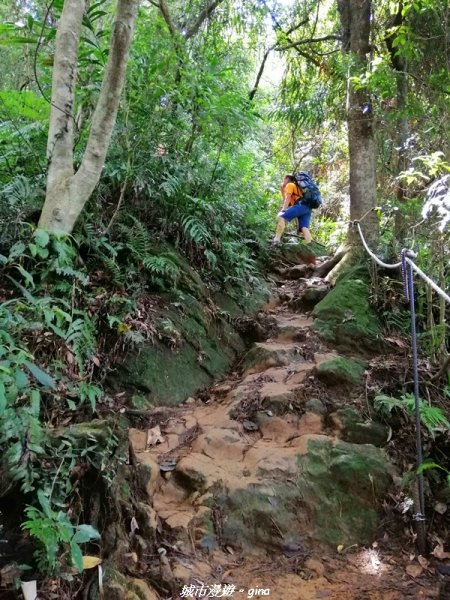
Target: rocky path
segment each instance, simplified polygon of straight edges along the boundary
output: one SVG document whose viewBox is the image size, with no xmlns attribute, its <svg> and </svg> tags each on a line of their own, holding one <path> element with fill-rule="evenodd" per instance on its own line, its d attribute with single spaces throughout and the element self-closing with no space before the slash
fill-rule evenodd
<svg viewBox="0 0 450 600">
<path fill-rule="evenodd" d="M 156 588 L 138 597 L 152 598 L 215 597 L 245 598 L 267 596 L 275 600 L 391 600 L 439 598 L 438 583 L 425 573 L 416 580 L 406 572 L 414 547 L 400 544 L 392 529 L 380 519 L 382 499 L 391 488 L 395 471 L 382 448 L 390 436 L 388 428 L 365 419 L 365 398 L 360 386 L 365 367 L 359 356 L 340 356 L 317 338 L 311 315 L 292 310 L 298 281 L 280 287 L 281 297 L 292 301 L 266 307 L 262 319 L 266 326 L 267 339 L 254 343 L 234 373 L 198 398 L 191 398 L 179 408 L 156 410 L 146 428 L 129 430 L 130 447 L 143 495 L 136 507 L 136 523 L 144 538 L 158 540 L 158 572 L 142 568 L 142 573 Z M 145 562 L 145 548 L 137 536 L 136 554 Z"/>
</svg>

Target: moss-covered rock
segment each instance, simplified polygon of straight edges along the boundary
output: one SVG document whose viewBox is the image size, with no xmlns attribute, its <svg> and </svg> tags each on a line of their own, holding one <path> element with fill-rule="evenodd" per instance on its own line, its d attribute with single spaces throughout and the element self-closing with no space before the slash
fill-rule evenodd
<svg viewBox="0 0 450 600">
<path fill-rule="evenodd" d="M 360 279 L 354 280 L 344 279 L 315 306 L 312 314 L 316 317 L 313 327 L 324 338 L 341 346 L 359 347 L 363 346 L 372 348 L 380 333 L 380 324 L 376 315 L 369 302 L 369 285 Z"/>
<path fill-rule="evenodd" d="M 239 547 L 251 555 L 265 554 L 288 545 L 296 535 L 306 527 L 307 514 L 301 512 L 301 504 L 298 491 L 294 483 L 273 482 L 270 486 L 252 484 L 246 489 L 239 490 L 228 497 L 223 497 L 219 505 L 226 516 L 223 527 L 223 538 L 225 543 L 235 548 Z"/>
<path fill-rule="evenodd" d="M 145 344 L 137 353 L 130 355 L 114 376 L 112 383 L 117 387 L 135 390 L 140 394 L 140 407 L 144 398 L 147 405 L 176 405 L 224 374 L 238 355 L 245 351 L 245 342 L 230 322 L 229 317 L 256 312 L 270 297 L 268 288 L 262 284 L 258 290 L 236 293 L 238 300 L 225 293 L 218 295 L 219 311 L 214 310 L 211 300 L 204 298 L 206 288 L 198 291 L 202 301 L 189 294 L 179 294 L 175 302 L 167 302 L 167 308 L 158 320 L 164 343 Z M 194 272 L 189 276 L 198 288 L 199 284 L 198 276 Z"/>
<path fill-rule="evenodd" d="M 185 303 L 182 310 L 172 308 L 166 313 L 177 333 L 180 344 L 178 348 L 172 349 L 163 344 L 145 345 L 138 354 L 127 360 L 116 379 L 120 379 L 122 385 L 138 390 L 146 396 L 147 404 L 158 405 L 173 405 L 182 402 L 190 395 L 209 384 L 224 373 L 238 354 L 244 350 L 245 344 L 233 327 L 224 318 L 214 318 L 203 309 L 199 303 L 192 299 L 189 303 Z"/>
<path fill-rule="evenodd" d="M 108 565 L 104 568 L 103 587 L 103 597 L 109 600 L 158 600 L 159 596 L 143 579 L 130 579 L 126 577 L 119 572 Z M 100 600 L 100 594 L 97 582 L 90 587 L 89 600 Z"/>
<path fill-rule="evenodd" d="M 379 515 L 376 499 L 385 493 L 390 482 L 393 470 L 383 451 L 371 445 L 355 445 L 321 436 L 308 440 L 307 452 L 297 455 L 296 475 L 285 468 L 273 468 L 263 471 L 262 464 L 260 476 L 264 478 L 264 483 L 253 483 L 228 495 L 222 492 L 215 498 L 225 518 L 223 524 L 223 539 L 226 544 L 242 549 L 251 554 L 264 554 L 282 548 L 287 548 L 296 540 L 309 536 L 331 545 L 368 543 L 376 533 Z"/>
<path fill-rule="evenodd" d="M 308 454 L 299 457 L 299 465 L 301 472 L 298 483 L 303 499 L 309 510 L 315 527 L 315 534 L 317 538 L 332 545 L 362 543 L 370 541 L 375 533 L 378 521 L 378 514 L 375 498 L 384 495 L 391 480 L 392 468 L 383 452 L 371 445 L 356 445 L 343 442 L 336 443 L 319 440 L 311 440 L 308 445 Z"/>
<path fill-rule="evenodd" d="M 343 384 L 349 384 L 355 386 L 359 385 L 362 381 L 363 375 L 367 364 L 358 360 L 349 359 L 344 357 L 339 356 L 322 362 L 317 365 L 314 370 L 317 377 L 328 385 Z"/>
<path fill-rule="evenodd" d="M 390 432 L 388 427 L 380 423 L 370 420 L 364 420 L 356 410 L 350 407 L 346 407 L 337 411 L 330 416 L 331 420 L 335 426 L 340 432 L 342 439 L 348 442 L 359 444 L 371 444 L 375 446 L 383 446 L 388 440 Z"/>
<path fill-rule="evenodd" d="M 281 244 L 272 247 L 272 253 L 277 260 L 281 259 L 289 263 L 294 264 L 302 263 L 307 264 L 314 264 L 316 257 L 328 254 L 327 248 L 319 243 L 315 242 L 308 244 L 304 244 L 303 242 L 293 243 L 285 241 L 289 239 L 289 235 L 286 234 Z"/>
</svg>

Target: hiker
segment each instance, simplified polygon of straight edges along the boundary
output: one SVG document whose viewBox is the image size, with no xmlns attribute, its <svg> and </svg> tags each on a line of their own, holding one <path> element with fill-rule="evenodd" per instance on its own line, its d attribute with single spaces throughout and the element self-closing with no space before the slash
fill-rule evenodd
<svg viewBox="0 0 450 600">
<path fill-rule="evenodd" d="M 283 198 L 283 205 L 281 210 L 278 214 L 278 222 L 273 243 L 279 243 L 286 226 L 286 222 L 290 222 L 294 218 L 298 218 L 298 230 L 302 232 L 306 244 L 309 244 L 312 240 L 309 228 L 312 210 L 311 207 L 303 203 L 301 199 L 303 194 L 293 175 L 285 175 L 281 188 L 281 194 Z"/>
</svg>

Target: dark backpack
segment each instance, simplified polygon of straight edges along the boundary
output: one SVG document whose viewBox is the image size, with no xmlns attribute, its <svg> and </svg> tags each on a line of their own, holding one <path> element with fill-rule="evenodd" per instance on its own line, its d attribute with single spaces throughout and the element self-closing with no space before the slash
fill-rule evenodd
<svg viewBox="0 0 450 600">
<path fill-rule="evenodd" d="M 317 185 L 311 176 L 306 172 L 299 172 L 294 174 L 294 176 L 296 183 L 299 187 L 302 192 L 302 196 L 301 203 L 306 205 L 313 209 L 316 209 L 320 207 L 322 203 L 321 195 L 319 189 Z"/>
</svg>

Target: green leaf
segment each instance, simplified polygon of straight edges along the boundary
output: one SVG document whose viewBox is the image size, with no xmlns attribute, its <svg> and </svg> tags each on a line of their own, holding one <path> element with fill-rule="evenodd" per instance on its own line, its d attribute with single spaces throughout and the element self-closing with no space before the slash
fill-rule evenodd
<svg viewBox="0 0 450 600">
<path fill-rule="evenodd" d="M 14 265 L 24 278 L 26 282 L 30 285 L 30 287 L 34 288 L 34 283 L 33 276 L 25 269 L 20 265 Z"/>
<path fill-rule="evenodd" d="M 47 387 L 54 389 L 56 386 L 54 379 L 44 371 L 34 364 L 29 361 L 25 361 L 25 364 L 31 373 L 35 378 L 42 386 Z"/>
<path fill-rule="evenodd" d="M 29 444 L 28 447 L 31 453 L 32 452 L 36 454 L 44 455 L 45 453 L 45 451 L 43 447 L 36 444 Z"/>
<path fill-rule="evenodd" d="M 27 376 L 25 372 L 21 370 L 17 370 L 16 372 L 15 379 L 16 385 L 19 390 L 23 389 L 28 385 L 29 381 Z"/>
<path fill-rule="evenodd" d="M 0 381 L 0 415 L 2 415 L 6 408 L 6 398 L 5 387 L 2 381 Z"/>
<path fill-rule="evenodd" d="M 418 474 L 422 473 L 427 470 L 432 469 L 439 469 L 448 472 L 445 468 L 438 464 L 434 462 L 425 462 L 417 468 L 416 473 Z"/>
<path fill-rule="evenodd" d="M 38 40 L 36 38 L 14 37 L 10 37 L 6 39 L 0 39 L 0 46 L 9 46 L 19 44 L 36 44 Z"/>
<path fill-rule="evenodd" d="M 54 515 L 53 511 L 52 511 L 49 499 L 46 495 L 44 491 L 45 490 L 39 489 L 37 492 L 38 499 L 44 513 L 47 517 L 52 518 Z"/>
<path fill-rule="evenodd" d="M 31 395 L 31 412 L 34 416 L 38 418 L 39 417 L 40 407 L 40 394 L 38 390 L 32 390 Z"/>
<path fill-rule="evenodd" d="M 34 232 L 34 237 L 36 241 L 36 244 L 42 248 L 46 248 L 50 240 L 50 238 L 48 232 L 44 230 L 40 229 L 36 229 L 35 234 Z"/>
<path fill-rule="evenodd" d="M 72 562 L 79 572 L 83 572 L 83 558 L 81 550 L 77 543 L 76 544 L 73 540 L 70 545 Z"/>
<path fill-rule="evenodd" d="M 84 543 L 88 542 L 93 539 L 100 539 L 100 534 L 95 528 L 88 524 L 82 524 L 77 527 L 76 532 L 71 541 L 78 543 Z"/>
<path fill-rule="evenodd" d="M 25 244 L 21 242 L 16 242 L 18 243 L 14 244 L 10 250 L 9 256 L 9 260 L 11 260 L 20 256 L 23 254 L 26 248 Z"/>
</svg>

